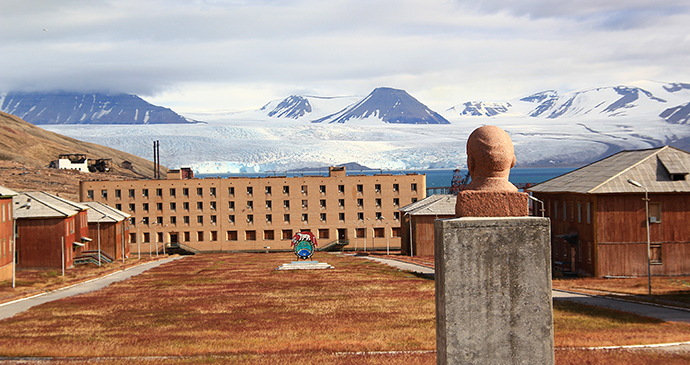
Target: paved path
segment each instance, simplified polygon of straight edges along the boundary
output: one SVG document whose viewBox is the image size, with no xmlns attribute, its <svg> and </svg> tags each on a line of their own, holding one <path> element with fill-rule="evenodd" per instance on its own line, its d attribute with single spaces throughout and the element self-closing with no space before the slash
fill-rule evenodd
<svg viewBox="0 0 690 365">
<path fill-rule="evenodd" d="M 31 297 L 19 299 L 14 301 L 0 304 L 0 320 L 11 317 L 32 307 L 38 305 L 63 298 L 85 293 L 102 289 L 112 283 L 124 280 L 165 263 L 182 258 L 184 256 L 174 256 L 165 259 L 149 262 L 136 266 L 102 277 L 61 289 L 38 295 Z"/>
<path fill-rule="evenodd" d="M 557 300 L 568 300 L 580 303 L 619 310 L 668 321 L 683 322 L 690 323 L 690 310 L 681 308 L 677 309 L 672 307 L 655 305 L 616 299 L 612 299 L 602 296 L 581 294 L 556 290 L 552 290 L 552 297 Z M 357 256 L 367 259 L 372 260 L 392 266 L 402 270 L 407 270 L 421 274 L 433 276 L 435 270 L 421 265 L 404 262 L 379 256 Z"/>
</svg>

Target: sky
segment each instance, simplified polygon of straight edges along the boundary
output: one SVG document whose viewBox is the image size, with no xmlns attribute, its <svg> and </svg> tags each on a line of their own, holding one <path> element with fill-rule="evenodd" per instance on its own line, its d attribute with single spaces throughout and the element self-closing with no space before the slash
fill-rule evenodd
<svg viewBox="0 0 690 365">
<path fill-rule="evenodd" d="M 626 85 L 637 81 L 690 82 L 690 3 L 686 0 L 514 0 L 447 1 L 443 0 L 157 0 L 59 0 L 0 0 L 0 91 L 65 91 L 137 94 L 152 103 L 170 108 L 180 113 L 251 110 L 293 94 L 329 96 L 365 95 L 381 86 L 403 89 L 437 112 L 471 100 L 503 101 L 546 90 L 565 92 L 592 87 Z"/>
</svg>

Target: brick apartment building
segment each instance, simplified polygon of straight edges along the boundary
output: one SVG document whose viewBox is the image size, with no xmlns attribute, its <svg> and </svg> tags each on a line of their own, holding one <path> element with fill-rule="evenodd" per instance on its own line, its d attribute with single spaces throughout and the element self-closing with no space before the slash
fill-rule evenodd
<svg viewBox="0 0 690 365">
<path fill-rule="evenodd" d="M 131 215 L 129 239 L 132 252 L 137 252 L 137 244 L 151 244 L 160 251 L 163 245 L 180 243 L 201 251 L 242 251 L 289 250 L 292 236 L 300 230 L 309 230 L 315 234 L 321 247 L 337 241 L 344 242 L 368 239 L 370 250 L 372 245 L 377 249 L 400 248 L 401 229 L 399 208 L 424 198 L 426 193 L 426 176 L 418 174 L 347 175 L 344 167 L 331 167 L 328 176 L 311 176 L 289 177 L 281 176 L 254 178 L 249 177 L 185 179 L 183 174 L 170 173 L 167 180 L 87 181 L 80 182 L 80 202 L 96 201 L 106 204 Z"/>
</svg>

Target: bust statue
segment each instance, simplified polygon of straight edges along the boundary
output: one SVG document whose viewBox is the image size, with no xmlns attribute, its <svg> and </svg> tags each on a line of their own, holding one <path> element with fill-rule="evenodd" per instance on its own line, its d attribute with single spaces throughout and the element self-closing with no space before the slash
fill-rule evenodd
<svg viewBox="0 0 690 365">
<path fill-rule="evenodd" d="M 467 186 L 467 190 L 504 191 L 516 192 L 519 190 L 512 184 L 508 180 L 510 169 L 515 166 L 516 160 L 512 141 L 508 134 L 501 128 L 494 126 L 483 126 L 472 132 L 467 141 L 467 163 L 471 179 L 471 181 Z"/>
<path fill-rule="evenodd" d="M 472 132 L 467 141 L 467 163 L 471 179 L 465 190 L 457 194 L 456 217 L 495 217 L 528 216 L 528 198 L 526 193 L 521 193 L 508 179 L 511 168 L 515 166 L 516 159 L 511 138 L 503 129 L 495 126 L 483 126 Z"/>
</svg>

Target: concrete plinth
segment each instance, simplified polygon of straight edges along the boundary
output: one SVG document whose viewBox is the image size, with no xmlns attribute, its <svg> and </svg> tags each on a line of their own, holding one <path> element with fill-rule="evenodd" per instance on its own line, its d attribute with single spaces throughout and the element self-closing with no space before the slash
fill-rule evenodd
<svg viewBox="0 0 690 365">
<path fill-rule="evenodd" d="M 466 217 L 435 221 L 435 264 L 437 327 L 437 364 L 554 364 L 553 323 L 551 290 L 550 225 L 548 218 L 527 217 L 479 218 Z"/>
</svg>

